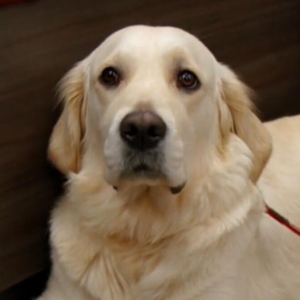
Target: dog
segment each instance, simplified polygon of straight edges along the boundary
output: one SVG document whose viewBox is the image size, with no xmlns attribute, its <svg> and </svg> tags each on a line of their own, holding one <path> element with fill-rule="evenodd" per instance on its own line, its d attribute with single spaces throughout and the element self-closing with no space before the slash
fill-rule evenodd
<svg viewBox="0 0 300 300">
<path fill-rule="evenodd" d="M 217 61 L 211 52 L 194 36 L 180 29 L 169 27 L 140 26 L 127 27 L 112 34 L 96 49 L 67 73 L 60 85 L 60 93 L 64 108 L 53 130 L 49 145 L 49 159 L 68 179 L 65 194 L 55 207 L 51 217 L 51 253 L 53 265 L 47 288 L 38 300 L 263 300 L 295 300 L 300 298 L 300 238 L 265 213 L 266 204 L 279 211 L 296 225 L 300 225 L 300 116 L 288 117 L 263 124 L 256 114 L 249 89 L 229 67 Z"/>
</svg>

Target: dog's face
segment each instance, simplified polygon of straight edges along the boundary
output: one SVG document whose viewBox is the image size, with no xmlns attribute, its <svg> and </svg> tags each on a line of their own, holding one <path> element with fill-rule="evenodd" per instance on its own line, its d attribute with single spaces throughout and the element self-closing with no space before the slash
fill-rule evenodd
<svg viewBox="0 0 300 300">
<path fill-rule="evenodd" d="M 88 116 L 91 123 L 89 127 L 103 142 L 96 151 L 103 151 L 106 168 L 106 177 L 109 183 L 119 186 L 121 180 L 132 180 L 139 184 L 154 184 L 163 180 L 175 191 L 186 183 L 188 157 L 195 157 L 196 153 L 191 153 L 193 149 L 198 149 L 199 158 L 206 158 L 212 149 L 207 149 L 215 142 L 210 140 L 215 138 L 217 117 L 215 106 L 216 78 L 215 61 L 209 51 L 193 37 L 178 30 L 165 28 L 159 29 L 140 27 L 135 27 L 117 33 L 104 42 L 94 53 L 90 63 L 90 89 L 88 103 Z"/>
<path fill-rule="evenodd" d="M 62 115 L 55 128 L 50 142 L 50 156 L 59 169 L 64 173 L 90 170 L 103 176 L 109 184 L 117 188 L 128 182 L 134 185 L 154 186 L 161 185 L 168 187 L 173 194 L 179 192 L 191 176 L 205 176 L 214 160 L 226 147 L 226 140 L 230 134 L 237 134 L 248 146 L 254 155 L 253 181 L 257 179 L 269 155 L 270 145 L 268 135 L 259 120 L 252 113 L 246 89 L 243 85 L 228 68 L 218 63 L 212 54 L 201 42 L 191 35 L 179 29 L 164 27 L 133 26 L 119 31 L 108 38 L 89 56 L 68 73 L 62 82 L 61 91 L 65 104 Z"/>
</svg>

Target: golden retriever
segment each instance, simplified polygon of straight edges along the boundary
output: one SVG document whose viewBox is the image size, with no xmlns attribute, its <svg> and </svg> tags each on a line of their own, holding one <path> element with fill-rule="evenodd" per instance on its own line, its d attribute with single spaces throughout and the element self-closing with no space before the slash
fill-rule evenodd
<svg viewBox="0 0 300 300">
<path fill-rule="evenodd" d="M 261 300 L 300 300 L 300 238 L 265 213 L 265 203 L 278 210 L 296 224 L 300 225 L 300 117 L 291 117 L 264 124 L 255 115 L 247 88 L 229 68 L 218 62 L 209 50 L 195 37 L 179 29 L 168 27 L 133 26 L 118 31 L 109 37 L 86 58 L 75 66 L 63 79 L 60 88 L 64 108 L 51 136 L 48 155 L 56 167 L 68 177 L 67 191 L 52 213 L 51 221 L 52 271 L 47 288 L 39 300 Z"/>
</svg>

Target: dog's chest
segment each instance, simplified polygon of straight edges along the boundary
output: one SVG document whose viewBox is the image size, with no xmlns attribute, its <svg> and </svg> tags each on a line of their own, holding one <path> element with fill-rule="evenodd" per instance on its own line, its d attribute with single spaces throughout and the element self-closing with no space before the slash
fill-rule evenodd
<svg viewBox="0 0 300 300">
<path fill-rule="evenodd" d="M 54 248 L 64 269 L 69 277 L 96 299 L 119 300 L 154 300 L 177 299 L 181 300 L 192 299 L 206 299 L 201 296 L 206 295 L 211 285 L 223 286 L 227 294 L 232 294 L 229 282 L 225 283 L 224 278 L 230 278 L 230 272 L 235 269 L 236 257 L 229 259 L 228 253 L 232 252 L 230 240 L 205 250 L 199 249 L 185 239 L 179 238 L 170 241 L 166 241 L 153 245 L 142 245 L 116 240 L 106 240 L 91 238 L 81 232 L 74 232 L 74 226 L 68 231 L 57 230 L 53 236 Z M 192 238 L 193 242 L 198 237 L 193 234 Z"/>
<path fill-rule="evenodd" d="M 179 285 L 178 278 L 182 278 L 183 273 L 191 273 L 195 266 L 195 264 L 190 264 L 186 258 L 186 248 L 179 245 L 173 246 L 167 242 L 151 245 L 147 245 L 143 246 L 139 245 L 121 244 L 118 245 L 114 244 L 109 245 L 109 251 L 113 258 L 116 267 L 116 271 L 122 276 L 129 285 L 128 288 L 130 295 L 130 299 L 139 299 L 144 300 L 149 299 L 165 299 L 172 289 Z"/>
<path fill-rule="evenodd" d="M 169 299 L 181 299 L 179 300 L 194 299 L 198 300 L 205 299 L 211 295 L 217 295 L 223 290 L 224 299 L 233 299 L 234 289 L 232 282 L 232 277 L 236 276 L 235 272 L 231 272 L 234 268 L 234 262 L 228 260 L 227 252 L 229 250 L 224 248 L 223 256 L 216 252 L 212 253 L 210 249 L 199 251 L 190 252 L 190 248 L 185 244 L 167 244 L 141 247 L 130 247 L 123 244 L 118 246 L 106 244 L 106 250 L 103 258 L 110 267 L 101 275 L 105 278 L 114 275 L 116 279 L 109 281 L 116 284 L 111 288 L 116 291 L 123 291 L 123 295 L 119 294 L 118 298 L 107 298 L 110 299 L 162 300 Z M 107 270 L 114 268 L 113 273 L 107 273 Z M 210 291 L 213 284 L 215 286 L 214 290 Z M 124 283 L 121 287 L 120 282 Z"/>
</svg>

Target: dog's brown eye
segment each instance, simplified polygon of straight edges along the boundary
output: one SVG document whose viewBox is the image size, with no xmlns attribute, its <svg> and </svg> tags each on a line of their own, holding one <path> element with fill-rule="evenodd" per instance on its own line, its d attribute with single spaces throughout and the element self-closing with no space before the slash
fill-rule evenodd
<svg viewBox="0 0 300 300">
<path fill-rule="evenodd" d="M 100 81 L 104 84 L 110 86 L 115 86 L 119 84 L 120 80 L 120 75 L 118 72 L 118 71 L 111 67 L 106 67 L 102 72 L 100 77 Z"/>
<path fill-rule="evenodd" d="M 182 71 L 178 74 L 177 82 L 177 85 L 182 88 L 190 90 L 194 90 L 198 88 L 200 84 L 198 79 L 196 75 L 193 72 L 186 70 Z"/>
</svg>

